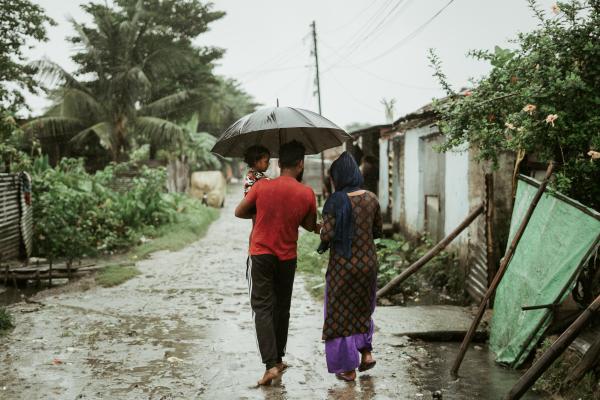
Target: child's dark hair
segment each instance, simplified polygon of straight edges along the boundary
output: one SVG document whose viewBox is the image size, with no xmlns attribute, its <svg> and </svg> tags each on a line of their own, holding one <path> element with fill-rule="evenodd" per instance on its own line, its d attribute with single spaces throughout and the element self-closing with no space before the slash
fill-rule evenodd
<svg viewBox="0 0 600 400">
<path fill-rule="evenodd" d="M 260 160 L 264 157 L 270 157 L 270 151 L 266 147 L 258 145 L 253 145 L 246 150 L 244 154 L 244 160 L 247 165 L 252 168 L 256 162 Z"/>
</svg>

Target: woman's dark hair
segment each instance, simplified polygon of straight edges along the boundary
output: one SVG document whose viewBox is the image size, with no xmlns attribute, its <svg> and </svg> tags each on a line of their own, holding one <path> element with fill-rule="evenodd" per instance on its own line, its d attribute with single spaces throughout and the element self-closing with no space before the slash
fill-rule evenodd
<svg viewBox="0 0 600 400">
<path fill-rule="evenodd" d="M 344 151 L 331 165 L 329 173 L 333 181 L 336 192 L 345 188 L 352 188 L 354 189 L 362 187 L 364 182 L 361 172 L 353 156 L 348 151 Z"/>
<path fill-rule="evenodd" d="M 305 155 L 305 148 L 303 144 L 295 140 L 284 144 L 280 147 L 279 154 L 279 161 L 281 168 L 292 168 L 297 166 L 299 162 L 303 160 Z"/>
<path fill-rule="evenodd" d="M 246 150 L 244 154 L 244 160 L 247 165 L 252 168 L 256 162 L 260 160 L 264 157 L 270 157 L 270 151 L 266 147 L 258 145 L 253 145 Z"/>
</svg>

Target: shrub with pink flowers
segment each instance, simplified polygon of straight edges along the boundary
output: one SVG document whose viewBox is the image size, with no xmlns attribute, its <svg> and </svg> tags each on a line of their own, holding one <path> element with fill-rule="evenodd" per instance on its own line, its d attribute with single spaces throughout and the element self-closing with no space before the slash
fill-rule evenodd
<svg viewBox="0 0 600 400">
<path fill-rule="evenodd" d="M 470 56 L 490 63 L 492 68 L 487 76 L 474 81 L 467 97 L 463 91 L 454 91 L 447 82 L 438 57 L 431 50 L 430 59 L 436 75 L 450 96 L 436 105 L 442 121 L 441 128 L 447 138 L 443 151 L 468 143 L 478 148 L 482 159 L 496 161 L 501 152 L 510 151 L 531 155 L 542 161 L 554 160 L 560 165 L 554 185 L 557 189 L 600 211 L 600 158 L 594 157 L 600 150 L 600 0 L 558 2 L 551 8 L 543 9 L 533 0 L 529 0 L 530 7 L 539 22 L 537 28 L 531 32 L 518 34 L 513 40 L 513 49 L 496 48 L 492 51 L 471 51 Z"/>
</svg>

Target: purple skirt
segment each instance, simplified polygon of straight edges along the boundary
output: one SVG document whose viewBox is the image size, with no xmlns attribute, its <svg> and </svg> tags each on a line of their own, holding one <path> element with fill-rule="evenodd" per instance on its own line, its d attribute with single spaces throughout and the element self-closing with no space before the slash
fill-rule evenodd
<svg viewBox="0 0 600 400">
<path fill-rule="evenodd" d="M 357 369 L 360 364 L 361 355 L 360 351 L 372 351 L 372 342 L 374 330 L 374 323 L 371 317 L 369 331 L 365 333 L 354 334 L 350 336 L 331 339 L 325 341 L 325 349 L 327 366 L 330 373 L 340 373 L 350 371 Z M 376 302 L 375 294 L 371 300 L 371 315 L 374 311 Z M 325 297 L 324 314 L 327 315 L 327 286 L 325 289 Z"/>
</svg>

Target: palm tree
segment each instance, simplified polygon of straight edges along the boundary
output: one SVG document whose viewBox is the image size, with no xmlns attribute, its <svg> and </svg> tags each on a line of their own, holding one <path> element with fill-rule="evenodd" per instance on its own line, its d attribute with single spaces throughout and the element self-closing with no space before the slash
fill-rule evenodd
<svg viewBox="0 0 600 400">
<path fill-rule="evenodd" d="M 167 185 L 170 192 L 186 192 L 189 186 L 189 180 L 191 172 L 195 171 L 210 170 L 217 170 L 221 168 L 221 161 L 211 151 L 217 139 L 211 134 L 204 132 L 198 132 L 199 119 L 198 114 L 194 114 L 187 122 L 180 125 L 184 132 L 183 136 L 175 140 L 169 138 L 165 141 L 160 143 L 160 147 L 164 149 L 163 153 L 168 160 L 167 169 L 168 174 Z"/>
<path fill-rule="evenodd" d="M 72 20 L 78 36 L 71 40 L 82 46 L 82 51 L 72 58 L 82 66 L 76 76 L 69 73 L 58 65 L 48 60 L 37 61 L 33 65 L 37 70 L 40 78 L 55 86 L 50 93 L 54 103 L 43 117 L 37 118 L 24 126 L 25 131 L 36 134 L 41 138 L 48 137 L 66 136 L 77 146 L 96 136 L 101 145 L 109 151 L 114 162 L 122 160 L 136 139 L 154 141 L 175 140 L 184 136 L 184 129 L 165 117 L 184 106 L 191 107 L 203 97 L 199 89 L 183 90 L 151 101 L 153 79 L 188 61 L 193 49 L 172 44 L 157 48 L 151 52 L 139 50 L 141 39 L 148 27 L 140 22 L 144 11 L 139 0 L 134 15 L 125 18 L 105 7 L 97 6 L 87 9 L 94 17 L 95 29 L 85 27 Z"/>
</svg>

